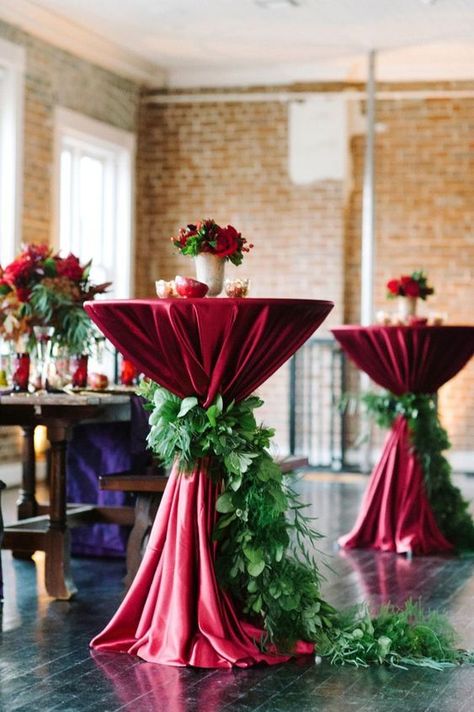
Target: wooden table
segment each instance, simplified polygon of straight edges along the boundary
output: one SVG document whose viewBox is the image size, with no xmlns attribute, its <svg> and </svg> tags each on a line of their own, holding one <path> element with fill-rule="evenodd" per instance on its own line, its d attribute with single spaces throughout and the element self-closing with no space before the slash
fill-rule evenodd
<svg viewBox="0 0 474 712">
<path fill-rule="evenodd" d="M 70 549 L 69 528 L 95 522 L 110 522 L 129 525 L 133 524 L 133 507 L 100 507 L 96 505 L 66 504 L 66 453 L 73 426 L 85 422 L 130 421 L 130 401 L 128 395 L 96 394 L 70 395 L 66 394 L 13 394 L 0 396 L 0 426 L 21 426 L 23 434 L 22 465 L 22 485 L 18 502 L 18 522 L 5 527 L 2 547 L 28 555 L 37 550 L 45 551 L 45 584 L 48 594 L 57 599 L 69 599 L 77 590 L 72 580 L 69 569 Z M 50 504 L 42 505 L 37 502 L 35 494 L 36 481 L 34 439 L 34 431 L 37 425 L 45 425 L 51 448 L 50 473 Z"/>
</svg>

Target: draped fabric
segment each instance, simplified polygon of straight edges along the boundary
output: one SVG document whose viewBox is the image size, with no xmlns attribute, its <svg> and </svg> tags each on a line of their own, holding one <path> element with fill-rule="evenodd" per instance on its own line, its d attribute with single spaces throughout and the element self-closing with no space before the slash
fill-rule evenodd
<svg viewBox="0 0 474 712">
<path fill-rule="evenodd" d="M 434 393 L 446 382 L 455 376 L 469 360 L 474 352 L 474 327 L 464 326 L 375 326 L 366 327 L 345 326 L 332 329 L 333 334 L 346 352 L 358 367 L 365 372 L 379 385 L 397 395 L 409 392 L 416 393 Z"/>
<path fill-rule="evenodd" d="M 131 412 L 131 422 L 81 424 L 74 427 L 72 438 L 67 449 L 67 497 L 69 502 L 98 504 L 102 506 L 119 506 L 132 504 L 132 496 L 127 493 L 99 489 L 98 480 L 99 476 L 127 471 L 143 472 L 151 462 L 151 454 L 146 448 L 146 438 L 148 431 L 148 416 L 139 397 L 132 395 L 130 400 Z M 76 528 L 71 530 L 71 551 L 73 555 L 92 556 L 124 557 L 129 528 L 109 523 Z"/>
<path fill-rule="evenodd" d="M 439 531 L 426 495 L 421 465 L 411 445 L 408 424 L 401 416 L 394 423 L 385 443 L 381 457 L 373 472 L 354 529 L 339 540 L 340 545 L 349 548 L 370 548 L 401 553 L 425 554 L 451 551 L 453 547 Z M 396 395 L 407 393 L 435 393 L 441 385 L 453 377 L 467 362 L 474 352 L 474 327 L 454 326 L 412 326 L 368 327 L 346 326 L 332 329 L 336 338 L 355 364 L 376 382 Z"/>
<path fill-rule="evenodd" d="M 257 644 L 262 632 L 242 619 L 233 602 L 218 586 L 214 569 L 215 544 L 211 540 L 216 517 L 215 504 L 220 488 L 207 477 L 208 461 L 201 460 L 191 475 L 183 476 L 173 469 L 152 530 L 148 546 L 138 573 L 122 604 L 106 628 L 90 643 L 95 650 L 128 652 L 150 662 L 211 668 L 245 667 L 261 662 L 276 664 L 289 658 L 273 651 L 261 652 Z M 108 338 L 146 375 L 181 397 L 196 395 L 206 408 L 220 392 L 226 400 L 245 398 L 288 359 L 319 325 L 332 308 L 332 303 L 306 300 L 222 299 L 191 299 L 187 300 L 165 300 L 103 301 L 86 305 L 87 311 Z M 312 644 L 299 642 L 295 653 L 310 653 Z"/>
<path fill-rule="evenodd" d="M 197 396 L 204 407 L 209 407 L 219 391 L 225 400 L 243 399 L 268 378 L 302 345 L 321 323 L 332 308 L 332 302 L 308 300 L 248 299 L 169 299 L 159 300 L 101 301 L 85 303 L 86 310 L 108 338 L 145 375 L 182 398 L 191 395 Z"/>
<path fill-rule="evenodd" d="M 339 545 L 349 548 L 370 548 L 386 551 L 402 553 L 427 554 L 452 550 L 452 547 L 439 530 L 425 492 L 422 469 L 417 457 L 410 447 L 408 422 L 401 416 L 395 422 L 388 436 L 380 459 L 372 473 L 353 531 L 339 539 Z"/>
</svg>

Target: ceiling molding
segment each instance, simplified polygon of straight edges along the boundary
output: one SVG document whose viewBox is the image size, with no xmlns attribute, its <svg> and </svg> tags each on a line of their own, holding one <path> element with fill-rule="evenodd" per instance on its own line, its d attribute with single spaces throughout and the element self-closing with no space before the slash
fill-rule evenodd
<svg viewBox="0 0 474 712">
<path fill-rule="evenodd" d="M 0 0 L 0 19 L 19 27 L 26 32 L 51 44 L 120 75 L 146 85 L 155 87 L 164 86 L 166 79 L 165 71 L 152 62 L 110 40 L 35 4 L 29 0 Z"/>
<path fill-rule="evenodd" d="M 349 81 L 365 82 L 367 77 L 367 54 L 360 53 L 324 61 L 304 64 L 291 64 L 235 69 L 231 70 L 208 67 L 182 68 L 169 68 L 167 85 L 169 89 L 216 88 L 226 88 L 247 86 L 286 85 L 297 82 L 314 81 Z M 474 81 L 474 44 L 460 43 L 434 43 L 419 46 L 377 51 L 376 72 L 378 81 L 402 82 L 419 81 L 433 82 L 440 81 Z"/>
</svg>

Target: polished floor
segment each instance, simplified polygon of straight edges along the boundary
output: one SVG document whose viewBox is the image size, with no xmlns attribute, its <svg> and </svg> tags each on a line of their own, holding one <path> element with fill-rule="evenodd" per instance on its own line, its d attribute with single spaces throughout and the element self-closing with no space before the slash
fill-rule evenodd
<svg viewBox="0 0 474 712">
<path fill-rule="evenodd" d="M 246 670 L 208 671 L 152 665 L 126 655 L 89 653 L 88 640 L 105 625 L 122 596 L 123 562 L 75 558 L 72 570 L 80 591 L 72 602 L 52 602 L 44 593 L 42 555 L 37 554 L 35 563 L 13 560 L 9 552 L 2 552 L 5 588 L 0 645 L 0 712 L 86 712 L 109 712 L 123 710 L 130 712 L 307 712 L 471 712 L 474 708 L 474 667 L 466 666 L 447 671 L 335 668 L 324 662 L 316 666 L 311 658 L 271 668 L 262 667 Z M 324 589 L 325 597 L 339 607 L 367 600 L 375 608 L 383 601 L 402 603 L 409 597 L 420 598 L 425 606 L 445 612 L 459 631 L 461 646 L 474 648 L 474 558 L 436 557 L 413 558 L 363 551 L 339 553 L 334 545 L 338 535 L 346 531 L 353 521 L 366 480 L 362 477 L 309 474 L 298 485 L 326 537 L 321 543 L 321 558 L 326 578 Z M 474 498 L 474 478 L 458 477 L 457 482 L 467 497 Z M 4 498 L 4 512 L 11 521 L 15 494 L 9 490 Z"/>
</svg>

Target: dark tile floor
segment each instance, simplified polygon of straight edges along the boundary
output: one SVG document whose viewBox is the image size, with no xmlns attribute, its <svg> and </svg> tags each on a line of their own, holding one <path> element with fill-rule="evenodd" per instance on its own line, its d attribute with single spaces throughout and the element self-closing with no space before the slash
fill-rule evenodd
<svg viewBox="0 0 474 712">
<path fill-rule="evenodd" d="M 43 557 L 37 554 L 35 563 L 13 560 L 9 552 L 1 552 L 6 582 L 0 643 L 0 712 L 52 712 L 103 712 L 123 710 L 130 712 L 287 712 L 342 712 L 349 709 L 359 712 L 470 712 L 474 709 L 474 668 L 467 666 L 448 671 L 369 669 L 337 668 L 306 659 L 271 668 L 223 671 L 205 671 L 152 665 L 125 655 L 89 653 L 88 641 L 105 624 L 121 599 L 123 562 L 75 558 L 73 570 L 80 592 L 72 602 L 55 602 L 46 598 L 42 581 Z M 385 600 L 401 603 L 408 597 L 420 598 L 426 606 L 444 611 L 458 629 L 463 647 L 474 647 L 474 558 L 428 557 L 408 560 L 404 557 L 368 552 L 337 552 L 334 540 L 352 524 L 366 479 L 352 476 L 340 477 L 310 475 L 298 485 L 319 521 L 319 529 L 328 536 L 321 542 L 322 558 L 326 559 L 324 592 L 327 599 L 339 607 L 366 600 L 375 607 Z M 474 478 L 458 478 L 458 483 L 468 497 L 474 496 Z M 4 500 L 10 521 L 15 493 L 9 492 Z"/>
</svg>

